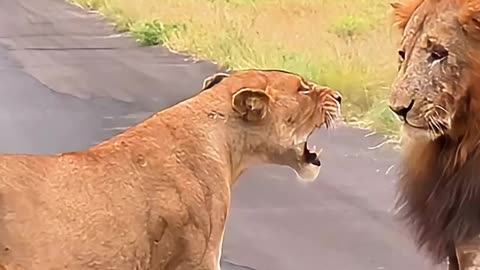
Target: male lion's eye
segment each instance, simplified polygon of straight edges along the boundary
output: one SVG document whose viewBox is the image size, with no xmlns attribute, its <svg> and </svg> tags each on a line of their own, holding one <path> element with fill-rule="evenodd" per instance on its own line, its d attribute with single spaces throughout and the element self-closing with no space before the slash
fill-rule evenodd
<svg viewBox="0 0 480 270">
<path fill-rule="evenodd" d="M 399 56 L 401 61 L 404 61 L 405 59 L 405 52 L 403 50 L 399 50 L 398 53 Z"/>
<path fill-rule="evenodd" d="M 431 56 L 430 56 L 432 61 L 441 60 L 447 57 L 449 53 L 447 49 L 443 46 L 439 44 L 436 44 L 432 46 L 431 52 Z"/>
<path fill-rule="evenodd" d="M 399 63 L 398 67 L 398 71 L 400 71 L 402 65 L 405 59 L 405 52 L 403 50 L 399 50 L 398 52 L 399 58 L 398 65 Z"/>
</svg>

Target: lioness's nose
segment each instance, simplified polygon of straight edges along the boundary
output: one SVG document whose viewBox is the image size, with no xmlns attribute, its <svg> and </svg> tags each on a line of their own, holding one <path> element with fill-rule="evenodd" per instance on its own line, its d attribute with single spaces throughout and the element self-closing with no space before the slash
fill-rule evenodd
<svg viewBox="0 0 480 270">
<path fill-rule="evenodd" d="M 339 92 L 335 92 L 333 95 L 334 98 L 340 105 L 342 101 L 342 96 Z"/>
<path fill-rule="evenodd" d="M 389 108 L 396 114 L 404 119 L 406 119 L 408 112 L 412 109 L 414 104 L 414 100 L 411 100 L 409 104 L 407 105 L 404 104 L 400 105 L 389 105 Z"/>
</svg>

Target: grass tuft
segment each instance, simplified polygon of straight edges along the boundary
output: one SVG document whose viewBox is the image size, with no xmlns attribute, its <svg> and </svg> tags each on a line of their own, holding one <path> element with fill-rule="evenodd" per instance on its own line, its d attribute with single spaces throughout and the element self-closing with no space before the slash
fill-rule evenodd
<svg viewBox="0 0 480 270">
<path fill-rule="evenodd" d="M 133 37 L 142 45 L 146 46 L 159 45 L 163 45 L 167 44 L 169 40 L 173 35 L 177 35 L 181 32 L 186 32 L 186 28 L 185 24 L 164 24 L 156 20 L 151 21 L 141 21 L 135 22 L 129 27 Z"/>
<path fill-rule="evenodd" d="M 373 24 L 372 26 L 367 19 L 361 17 L 349 15 L 350 16 L 342 16 L 332 25 L 331 30 L 335 35 L 341 39 L 347 40 L 351 40 L 367 32 L 373 28 Z"/>
</svg>

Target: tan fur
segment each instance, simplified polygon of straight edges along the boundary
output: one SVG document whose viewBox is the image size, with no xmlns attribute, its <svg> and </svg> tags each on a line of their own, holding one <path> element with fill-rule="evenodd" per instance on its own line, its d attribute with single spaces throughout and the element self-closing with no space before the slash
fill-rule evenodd
<svg viewBox="0 0 480 270">
<path fill-rule="evenodd" d="M 275 71 L 246 70 L 227 76 L 196 96 L 158 113 L 140 124 L 111 139 L 85 151 L 47 156 L 19 155 L 0 155 L 0 268 L 9 270 L 94 269 L 219 270 L 218 265 L 225 224 L 230 204 L 231 188 L 241 173 L 250 166 L 263 163 L 289 165 L 297 154 L 289 151 L 293 137 L 308 132 L 333 119 L 326 117 L 327 111 L 337 113 L 339 103 L 327 105 L 332 98 L 338 98 L 339 94 L 331 90 L 312 86 L 308 95 L 299 93 L 303 79 L 297 75 Z M 243 100 L 249 99 L 248 89 L 268 92 L 269 103 L 242 103 L 234 98 L 243 90 Z M 254 110 L 263 108 L 269 110 L 259 114 Z"/>
</svg>

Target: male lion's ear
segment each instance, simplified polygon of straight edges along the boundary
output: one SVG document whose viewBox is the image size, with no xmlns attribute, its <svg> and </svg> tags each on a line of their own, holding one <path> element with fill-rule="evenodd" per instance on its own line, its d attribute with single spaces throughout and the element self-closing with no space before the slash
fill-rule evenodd
<svg viewBox="0 0 480 270">
<path fill-rule="evenodd" d="M 222 80 L 230 75 L 226 73 L 217 73 L 209 77 L 204 80 L 202 89 L 200 90 L 202 91 L 206 90 L 214 86 L 222 81 Z"/>
<path fill-rule="evenodd" d="M 480 0 L 472 0 L 468 1 L 465 1 L 464 5 L 461 10 L 459 16 L 459 20 L 463 27 L 466 32 L 470 34 L 474 37 L 480 40 Z"/>
<path fill-rule="evenodd" d="M 258 121 L 264 118 L 268 111 L 268 106 L 271 99 L 269 95 L 265 91 L 260 89 L 256 89 L 244 88 L 235 93 L 232 98 L 232 106 L 235 111 L 242 115 L 243 118 L 248 121 Z"/>
</svg>

